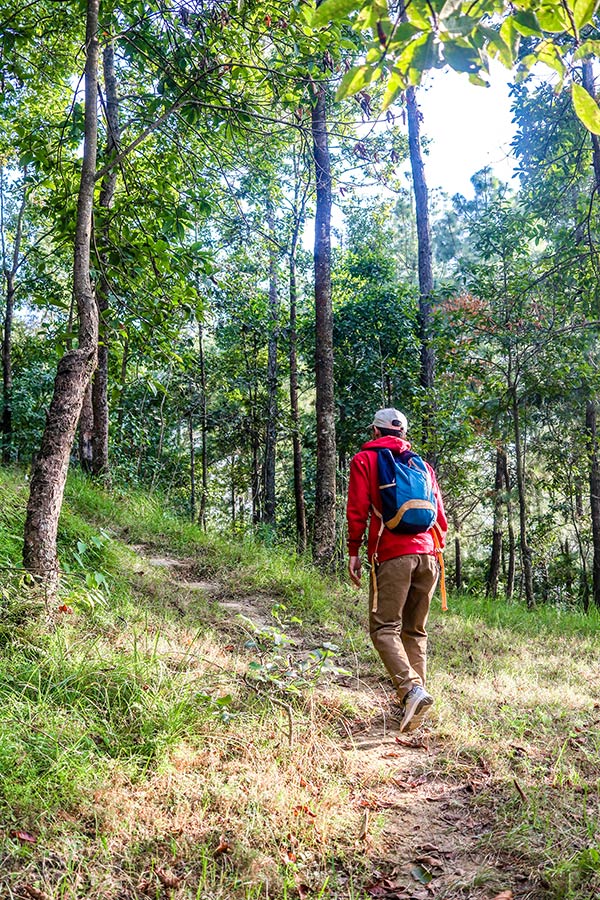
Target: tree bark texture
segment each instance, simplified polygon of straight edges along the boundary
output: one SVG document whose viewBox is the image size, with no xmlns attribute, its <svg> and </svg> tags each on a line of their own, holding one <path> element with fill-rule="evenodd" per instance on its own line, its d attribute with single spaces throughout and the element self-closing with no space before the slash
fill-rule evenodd
<svg viewBox="0 0 600 900">
<path fill-rule="evenodd" d="M 505 595 L 507 600 L 511 599 L 514 591 L 515 571 L 516 567 L 515 552 L 516 545 L 513 522 L 511 496 L 511 487 L 507 456 L 505 452 L 502 458 L 502 462 L 504 473 L 504 484 L 506 492 L 506 511 L 508 542 L 508 562 L 505 581 L 506 582 Z"/>
<path fill-rule="evenodd" d="M 203 529 L 206 529 L 206 512 L 208 489 L 208 459 L 207 436 L 208 427 L 205 360 L 204 356 L 203 329 L 202 323 L 199 323 L 198 328 L 199 362 L 201 397 L 201 406 L 200 413 L 201 421 L 200 425 L 201 429 L 201 493 L 198 520 Z"/>
<path fill-rule="evenodd" d="M 411 86 L 406 91 L 409 145 L 409 151 L 415 199 L 417 228 L 419 295 L 419 331 L 421 354 L 420 385 L 427 391 L 431 391 L 434 385 L 435 365 L 435 355 L 431 340 L 432 322 L 432 312 L 431 301 L 433 290 L 432 254 L 428 196 L 420 135 L 420 113 L 418 108 L 415 88 Z M 432 408 L 427 406 L 424 418 L 424 435 L 426 444 L 432 445 Z M 428 393 L 428 403 L 432 402 Z"/>
<path fill-rule="evenodd" d="M 589 397 L 586 404 L 586 430 L 588 438 L 590 509 L 592 528 L 593 556 L 592 565 L 592 595 L 595 606 L 600 607 L 600 464 L 598 456 L 597 423 L 597 405 L 594 397 Z M 600 196 L 600 138 L 594 134 L 590 134 L 592 146 L 592 158 L 596 193 Z M 584 87 L 595 101 L 595 91 L 592 61 L 588 58 L 583 61 L 582 70 Z"/>
<path fill-rule="evenodd" d="M 196 509 L 196 488 L 195 455 L 193 416 L 190 408 L 188 419 L 188 431 L 190 455 L 190 514 L 192 523 L 195 523 Z"/>
<path fill-rule="evenodd" d="M 586 430 L 588 438 L 590 502 L 592 526 L 593 555 L 592 568 L 592 595 L 594 604 L 600 608 L 600 466 L 598 458 L 597 413 L 597 407 L 594 401 L 588 400 L 586 407 Z"/>
<path fill-rule="evenodd" d="M 13 441 L 12 410 L 13 393 L 12 372 L 12 332 L 16 286 L 15 281 L 20 262 L 20 252 L 22 239 L 23 221 L 26 205 L 26 187 L 24 184 L 22 199 L 17 217 L 11 268 L 5 270 L 6 288 L 6 303 L 2 341 L 3 402 L 2 423 L 2 462 L 6 465 L 12 461 L 12 445 Z"/>
<path fill-rule="evenodd" d="M 316 202 L 314 255 L 316 327 L 315 344 L 317 448 L 317 461 L 313 555 L 316 565 L 323 569 L 330 569 L 334 564 L 336 534 L 336 448 L 333 367 L 333 320 L 331 282 L 331 246 L 330 231 L 331 209 L 331 169 L 326 119 L 326 95 L 324 86 L 320 86 L 312 112 L 312 128 L 316 183 Z"/>
<path fill-rule="evenodd" d="M 526 498 L 525 469 L 522 445 L 519 412 L 516 391 L 516 387 L 512 390 L 512 409 L 514 436 L 516 473 L 519 507 L 520 545 L 524 587 L 526 601 L 528 608 L 532 608 L 535 604 L 533 584 L 532 555 L 527 536 L 527 509 Z"/>
<path fill-rule="evenodd" d="M 270 325 L 268 343 L 267 382 L 268 402 L 265 443 L 264 482 L 265 487 L 264 522 L 271 526 L 275 525 L 276 498 L 275 483 L 277 431 L 278 423 L 278 361 L 279 317 L 279 302 L 277 268 L 277 250 L 275 242 L 275 225 L 273 209 L 269 207 L 269 226 L 271 241 L 269 256 L 269 311 Z"/>
<path fill-rule="evenodd" d="M 78 199 L 74 249 L 73 290 L 79 317 L 79 344 L 77 349 L 69 350 L 59 362 L 49 411 L 40 451 L 32 468 L 31 481 L 24 536 L 24 565 L 45 588 L 48 596 L 55 594 L 58 581 L 57 532 L 71 450 L 86 388 L 96 363 L 98 336 L 98 314 L 90 277 L 90 243 L 97 148 L 98 32 L 98 16 L 99 0 L 88 0 L 86 20 L 85 125 L 83 156 Z"/>
<path fill-rule="evenodd" d="M 289 298 L 290 306 L 289 339 L 290 393 L 290 402 L 292 433 L 295 508 L 297 549 L 299 553 L 305 553 L 308 544 L 307 525 L 303 481 L 302 449 L 300 435 L 299 417 L 297 347 L 297 287 L 296 256 L 299 233 L 299 221 L 298 226 L 295 230 L 292 239 L 289 262 Z"/>
<path fill-rule="evenodd" d="M 86 387 L 79 422 L 79 460 L 81 468 L 84 472 L 90 474 L 93 470 L 93 446 L 94 424 L 94 411 L 92 403 L 92 385 L 90 382 Z"/>
<path fill-rule="evenodd" d="M 108 323 L 110 287 L 108 268 L 109 223 L 106 214 L 113 204 L 117 180 L 117 167 L 111 167 L 103 177 L 99 201 L 99 205 L 104 214 L 98 236 L 100 273 L 96 294 L 99 316 L 99 330 L 98 363 L 93 382 L 93 473 L 97 476 L 109 476 L 109 415 L 108 392 L 109 329 Z M 118 153 L 120 141 L 119 108 L 113 44 L 109 43 L 103 51 L 103 66 L 106 103 L 107 136 L 106 153 L 108 160 Z"/>
<path fill-rule="evenodd" d="M 490 559 L 490 563 L 486 580 L 486 595 L 496 599 L 502 558 L 503 530 L 503 508 L 504 500 L 503 495 L 504 479 L 505 451 L 499 447 L 496 453 L 496 459 L 494 489 L 494 505 L 492 545 Z"/>
</svg>

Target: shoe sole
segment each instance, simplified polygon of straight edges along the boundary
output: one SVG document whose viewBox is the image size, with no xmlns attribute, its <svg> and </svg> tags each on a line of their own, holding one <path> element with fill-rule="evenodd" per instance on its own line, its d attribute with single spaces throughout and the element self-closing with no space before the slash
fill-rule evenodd
<svg viewBox="0 0 600 900">
<path fill-rule="evenodd" d="M 427 696 L 422 698 L 406 710 L 400 728 L 400 733 L 406 733 L 415 730 L 421 723 L 424 717 L 433 703 L 433 697 Z"/>
</svg>

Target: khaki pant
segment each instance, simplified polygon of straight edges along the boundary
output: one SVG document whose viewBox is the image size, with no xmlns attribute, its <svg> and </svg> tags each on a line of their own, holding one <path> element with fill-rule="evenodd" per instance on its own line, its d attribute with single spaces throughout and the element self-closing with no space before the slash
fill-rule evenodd
<svg viewBox="0 0 600 900">
<path fill-rule="evenodd" d="M 397 557 L 380 563 L 377 569 L 378 607 L 376 612 L 372 612 L 373 589 L 372 580 L 370 588 L 370 635 L 373 643 L 391 677 L 400 700 L 415 685 L 425 685 L 426 673 L 427 635 L 425 628 L 432 598 L 438 579 L 438 565 L 434 556 L 427 554 L 411 554 Z"/>
</svg>

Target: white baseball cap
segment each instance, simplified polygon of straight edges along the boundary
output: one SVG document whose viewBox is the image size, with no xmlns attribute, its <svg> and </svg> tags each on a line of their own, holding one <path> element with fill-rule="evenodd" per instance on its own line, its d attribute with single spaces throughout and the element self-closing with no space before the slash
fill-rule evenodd
<svg viewBox="0 0 600 900">
<path fill-rule="evenodd" d="M 395 408 L 385 408 L 377 411 L 372 422 L 372 427 L 401 430 L 406 433 L 408 429 L 408 425 L 406 416 Z"/>
</svg>

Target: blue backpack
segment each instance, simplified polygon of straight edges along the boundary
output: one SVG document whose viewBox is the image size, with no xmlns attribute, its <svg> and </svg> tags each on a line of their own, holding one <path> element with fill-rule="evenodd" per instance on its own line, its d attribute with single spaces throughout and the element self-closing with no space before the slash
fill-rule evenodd
<svg viewBox="0 0 600 900">
<path fill-rule="evenodd" d="M 437 502 L 434 491 L 431 475 L 424 461 L 418 454 L 408 451 L 394 455 L 390 449 L 384 448 L 376 451 L 378 456 L 378 480 L 382 507 L 380 511 L 376 510 L 377 516 L 381 515 L 382 522 L 387 528 L 396 533 L 417 534 L 427 531 L 434 525 L 437 517 Z"/>
</svg>

